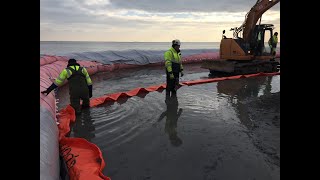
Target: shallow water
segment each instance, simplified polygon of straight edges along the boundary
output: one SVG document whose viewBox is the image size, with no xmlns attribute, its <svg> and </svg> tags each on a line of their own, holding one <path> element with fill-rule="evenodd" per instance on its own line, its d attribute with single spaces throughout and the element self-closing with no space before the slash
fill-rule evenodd
<svg viewBox="0 0 320 180">
<path fill-rule="evenodd" d="M 280 76 L 273 76 L 269 77 L 258 77 L 226 81 L 190 86 L 184 86 L 179 89 L 177 98 L 166 99 L 165 92 L 153 92 L 129 98 L 125 98 L 118 102 L 104 104 L 83 112 L 77 119 L 72 129 L 71 136 L 84 138 L 94 143 L 102 150 L 106 165 L 103 173 L 114 180 L 141 179 L 222 179 L 280 179 Z M 163 68 L 156 67 L 139 70 L 130 70 L 123 72 L 94 75 L 94 93 L 96 97 L 101 95 L 164 83 L 165 79 Z M 208 72 L 195 65 L 186 66 L 186 75 L 183 80 L 207 78 Z M 59 89 L 59 96 L 65 96 L 67 92 L 67 86 Z M 68 99 L 63 100 L 67 103 Z"/>
</svg>

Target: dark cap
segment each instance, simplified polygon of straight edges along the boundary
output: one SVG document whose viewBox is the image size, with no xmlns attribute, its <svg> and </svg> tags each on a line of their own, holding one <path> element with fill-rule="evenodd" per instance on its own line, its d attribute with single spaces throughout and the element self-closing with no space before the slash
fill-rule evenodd
<svg viewBox="0 0 320 180">
<path fill-rule="evenodd" d="M 76 63 L 76 60 L 74 59 L 69 59 L 68 64 L 72 64 Z"/>
</svg>

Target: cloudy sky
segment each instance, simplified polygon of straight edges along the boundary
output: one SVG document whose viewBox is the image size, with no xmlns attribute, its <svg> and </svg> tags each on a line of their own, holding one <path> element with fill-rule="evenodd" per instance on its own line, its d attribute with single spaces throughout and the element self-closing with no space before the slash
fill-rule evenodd
<svg viewBox="0 0 320 180">
<path fill-rule="evenodd" d="M 175 38 L 185 42 L 220 42 L 222 30 L 226 29 L 226 35 L 230 37 L 233 35 L 229 29 L 232 27 L 239 27 L 243 22 L 246 14 L 251 8 L 257 0 L 154 0 L 40 0 L 40 41 L 111 41 L 130 42 L 134 41 L 145 42 L 168 42 Z M 262 17 L 262 23 L 269 23 L 274 24 L 280 36 L 280 2 L 265 13 Z"/>
</svg>

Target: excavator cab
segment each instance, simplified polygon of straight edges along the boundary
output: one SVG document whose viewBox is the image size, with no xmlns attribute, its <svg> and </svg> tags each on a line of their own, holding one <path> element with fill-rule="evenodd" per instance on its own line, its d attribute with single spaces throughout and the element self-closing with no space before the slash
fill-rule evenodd
<svg viewBox="0 0 320 180">
<path fill-rule="evenodd" d="M 238 36 L 237 29 L 238 28 L 232 28 L 231 31 L 235 31 L 233 34 L 234 38 L 228 38 L 224 35 L 225 31 L 224 29 L 220 45 L 220 60 L 207 60 L 203 61 L 201 67 L 210 70 L 209 77 L 216 77 L 233 75 L 244 74 L 249 74 L 261 72 L 275 72 L 279 71 L 279 62 L 275 62 L 275 56 L 271 54 L 271 50 L 269 47 L 265 47 L 265 44 L 273 34 L 274 24 L 260 24 L 255 26 L 252 32 L 249 42 L 244 41 L 244 39 Z"/>
<path fill-rule="evenodd" d="M 266 50 L 269 49 L 265 47 L 265 42 L 266 42 L 270 39 L 265 39 L 267 34 L 269 34 L 269 37 L 272 37 L 274 28 L 273 24 L 259 24 L 261 25 L 256 25 L 256 26 L 253 32 L 253 38 L 251 38 L 252 40 L 250 43 L 250 49 L 251 49 L 254 56 L 272 56 L 271 52 L 271 48 L 270 50 Z"/>
<path fill-rule="evenodd" d="M 228 38 L 224 35 L 225 31 L 224 29 L 223 33 L 223 37 L 220 44 L 220 55 L 221 59 L 232 60 L 269 60 L 274 58 L 271 53 L 271 49 L 270 51 L 266 51 L 266 48 L 264 44 L 265 42 L 265 36 L 268 32 L 270 38 L 271 37 L 273 32 L 274 26 L 273 24 L 259 24 L 261 25 L 256 25 L 254 29 L 252 34 L 251 41 L 248 43 L 243 40 L 244 39 L 240 37 L 239 38 L 238 33 L 234 33 L 233 32 L 234 36 L 233 38 Z M 231 31 L 236 31 L 236 28 L 232 28 Z"/>
<path fill-rule="evenodd" d="M 270 50 L 264 46 L 265 40 L 269 32 L 270 36 L 268 37 L 272 37 L 274 28 L 273 24 L 261 24 L 261 18 L 262 14 L 280 1 L 281 0 L 257 0 L 257 1 L 246 15 L 244 23 L 239 27 L 232 28 L 229 30 L 233 31 L 233 38 L 228 38 L 224 35 L 225 31 L 224 29 L 220 45 L 220 50 L 219 52 L 220 56 L 220 60 L 204 60 L 201 67 L 210 70 L 209 76 L 215 76 L 212 74 L 217 74 L 224 75 L 226 74 L 231 75 L 248 74 L 262 72 L 275 72 L 279 71 L 279 62 L 275 62 L 275 55 L 271 54 L 271 50 Z M 257 23 L 260 18 L 260 21 L 257 25 Z"/>
</svg>

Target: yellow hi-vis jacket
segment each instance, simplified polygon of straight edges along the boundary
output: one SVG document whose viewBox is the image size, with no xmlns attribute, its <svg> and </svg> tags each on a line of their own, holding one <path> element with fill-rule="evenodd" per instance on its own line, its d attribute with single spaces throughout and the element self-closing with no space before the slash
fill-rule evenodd
<svg viewBox="0 0 320 180">
<path fill-rule="evenodd" d="M 270 47 L 276 47 L 278 42 L 278 40 L 277 36 L 274 35 L 269 39 L 268 43 Z"/>
<path fill-rule="evenodd" d="M 182 53 L 177 53 L 175 49 L 172 46 L 169 50 L 164 53 L 165 65 L 166 68 L 169 73 L 173 72 L 172 71 L 172 63 L 175 63 L 180 64 L 180 69 L 182 72 L 183 68 L 181 54 Z"/>
<path fill-rule="evenodd" d="M 65 79 L 69 78 L 72 74 L 71 70 L 70 70 L 66 68 L 65 68 L 55 80 L 54 84 L 58 86 L 61 86 L 65 80 Z M 90 77 L 87 71 L 83 66 L 82 68 L 82 72 L 84 75 L 86 79 L 87 85 L 92 85 L 92 82 Z M 77 71 L 80 67 L 81 66 L 75 65 L 71 65 L 73 66 L 68 66 Z"/>
</svg>

